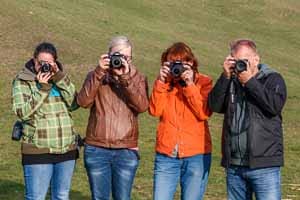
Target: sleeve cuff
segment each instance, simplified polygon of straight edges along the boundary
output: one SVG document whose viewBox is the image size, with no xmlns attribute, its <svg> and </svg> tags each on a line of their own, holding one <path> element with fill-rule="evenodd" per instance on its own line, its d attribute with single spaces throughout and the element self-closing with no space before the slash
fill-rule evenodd
<svg viewBox="0 0 300 200">
<path fill-rule="evenodd" d="M 41 87 L 40 90 L 44 92 L 49 92 L 51 90 L 52 86 L 52 84 L 42 83 L 40 83 Z"/>
<path fill-rule="evenodd" d="M 97 78 L 99 81 L 106 73 L 106 71 L 99 66 L 98 65 L 94 71 Z"/>
<path fill-rule="evenodd" d="M 67 73 L 62 72 L 64 71 L 59 71 L 53 76 L 52 80 L 54 83 L 58 82 L 64 78 L 66 74 Z"/>
<path fill-rule="evenodd" d="M 128 86 L 130 83 L 131 77 L 130 76 L 130 72 L 126 74 L 124 74 L 119 76 L 119 81 L 120 85 L 122 85 L 124 87 L 128 87 Z"/>
<path fill-rule="evenodd" d="M 255 89 L 258 85 L 256 84 L 258 84 L 256 79 L 257 78 L 253 77 L 247 81 L 245 85 L 245 87 L 248 91 L 249 89 L 249 92 L 257 90 Z"/>
</svg>

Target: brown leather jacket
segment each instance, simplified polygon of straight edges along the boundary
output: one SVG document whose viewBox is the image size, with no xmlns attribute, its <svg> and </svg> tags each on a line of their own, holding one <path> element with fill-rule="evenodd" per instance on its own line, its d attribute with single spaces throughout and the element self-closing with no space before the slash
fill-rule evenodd
<svg viewBox="0 0 300 200">
<path fill-rule="evenodd" d="M 118 77 L 118 81 L 112 78 L 109 74 L 104 72 L 99 66 L 93 71 L 88 74 L 82 88 L 78 94 L 77 98 L 77 102 L 80 106 L 85 108 L 90 107 L 90 114 L 87 128 L 85 141 L 87 144 L 109 148 L 132 148 L 138 146 L 138 122 L 137 117 L 139 113 L 144 112 L 148 109 L 149 102 L 148 93 L 148 86 L 146 77 L 139 72 L 135 67 L 131 66 L 131 70 L 129 74 L 123 75 Z"/>
</svg>

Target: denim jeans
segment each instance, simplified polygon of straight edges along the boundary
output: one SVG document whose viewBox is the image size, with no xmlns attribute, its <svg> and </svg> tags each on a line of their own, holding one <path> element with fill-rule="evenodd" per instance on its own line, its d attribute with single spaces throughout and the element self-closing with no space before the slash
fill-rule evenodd
<svg viewBox="0 0 300 200">
<path fill-rule="evenodd" d="M 89 145 L 85 145 L 84 153 L 84 157 L 85 167 L 87 171 L 91 191 L 93 200 L 110 200 L 110 194 L 112 191 L 112 196 L 114 200 L 130 200 L 131 195 L 131 191 L 134 180 L 135 175 L 139 162 L 138 155 L 136 151 L 127 149 L 112 149 L 97 147 Z"/>
<path fill-rule="evenodd" d="M 227 169 L 227 194 L 229 200 L 251 200 L 254 192 L 256 200 L 281 200 L 281 184 L 280 167 L 261 168 L 257 169 L 251 169 L 247 167 L 232 166 Z"/>
<path fill-rule="evenodd" d="M 25 165 L 23 166 L 25 185 L 25 200 L 44 200 L 46 196 L 50 183 L 51 185 L 51 200 L 69 200 L 69 192 L 71 184 L 71 181 L 75 165 L 75 160 L 70 160 L 68 161 L 62 162 L 54 164 L 41 164 Z"/>
<path fill-rule="evenodd" d="M 158 153 L 157 153 L 155 158 L 154 177 L 154 200 L 172 200 L 176 191 L 176 187 L 180 179 L 181 193 L 181 200 L 199 200 L 203 198 L 208 180 L 209 172 L 211 164 L 211 154 L 199 154 L 191 157 L 183 158 L 174 158 Z"/>
</svg>

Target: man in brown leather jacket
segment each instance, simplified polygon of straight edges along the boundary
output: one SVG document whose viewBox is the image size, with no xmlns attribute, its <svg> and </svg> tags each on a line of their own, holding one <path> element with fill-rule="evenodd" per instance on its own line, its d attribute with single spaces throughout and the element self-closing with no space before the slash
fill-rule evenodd
<svg viewBox="0 0 300 200">
<path fill-rule="evenodd" d="M 147 110 L 148 106 L 147 82 L 146 77 L 139 72 L 132 64 L 132 46 L 127 37 L 119 36 L 112 39 L 109 46 L 109 53 L 101 56 L 98 65 L 95 70 L 89 73 L 77 97 L 77 102 L 81 107 L 90 108 L 90 114 L 86 134 L 84 156 L 85 166 L 89 179 L 90 187 L 92 195 L 92 199 L 110 199 L 110 191 L 112 191 L 113 199 L 118 200 L 130 199 L 131 190 L 136 170 L 139 162 L 138 157 L 138 114 Z"/>
</svg>

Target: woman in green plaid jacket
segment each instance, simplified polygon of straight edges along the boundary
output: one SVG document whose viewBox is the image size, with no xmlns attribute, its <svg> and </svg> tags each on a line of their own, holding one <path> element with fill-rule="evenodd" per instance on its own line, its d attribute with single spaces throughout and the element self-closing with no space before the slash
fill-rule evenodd
<svg viewBox="0 0 300 200">
<path fill-rule="evenodd" d="M 75 88 L 66 74 L 62 66 L 57 60 L 57 55 L 56 48 L 50 43 L 41 43 L 36 48 L 32 59 L 28 61 L 13 81 L 12 96 L 13 110 L 17 116 L 21 119 L 23 126 L 23 135 L 21 141 L 22 162 L 24 171 L 25 189 L 25 199 L 45 199 L 49 185 L 51 184 L 51 195 L 52 199 L 69 199 L 69 191 L 74 168 L 78 153 L 76 146 L 75 135 L 73 129 L 73 120 L 70 112 L 78 107 L 74 104 L 75 92 Z"/>
</svg>

